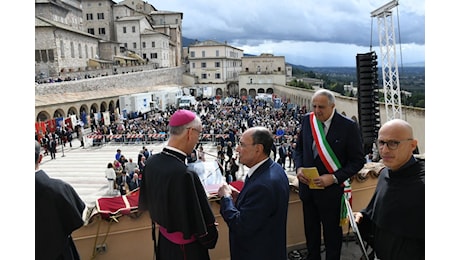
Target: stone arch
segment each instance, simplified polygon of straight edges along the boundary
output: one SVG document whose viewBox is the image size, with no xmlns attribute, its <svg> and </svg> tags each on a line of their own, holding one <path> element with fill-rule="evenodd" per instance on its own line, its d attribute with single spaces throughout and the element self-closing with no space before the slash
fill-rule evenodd
<svg viewBox="0 0 460 260">
<path fill-rule="evenodd" d="M 46 111 L 40 111 L 37 116 L 36 121 L 39 122 L 45 122 L 51 118 L 50 114 Z"/>
<path fill-rule="evenodd" d="M 60 109 L 56 109 L 53 114 L 53 118 L 56 118 L 65 117 L 65 111 L 64 113 L 63 109 L 59 108 Z"/>
<path fill-rule="evenodd" d="M 273 94 L 274 92 L 273 88 L 267 88 L 266 93 L 269 94 Z"/>
<path fill-rule="evenodd" d="M 97 113 L 99 112 L 99 108 L 97 104 L 95 103 L 93 103 L 90 108 L 90 113 L 92 114 Z"/>
<path fill-rule="evenodd" d="M 86 125 L 88 124 L 88 116 L 89 110 L 87 105 L 85 104 L 83 104 L 80 108 L 79 113 L 80 111 L 79 116 L 80 120 Z"/>
<path fill-rule="evenodd" d="M 67 114 L 68 116 L 73 115 L 78 115 L 78 112 L 76 108 L 72 106 L 72 107 L 69 108 L 67 112 Z"/>
<path fill-rule="evenodd" d="M 80 116 L 82 113 L 86 113 L 87 114 L 89 110 L 87 105 L 85 104 L 83 104 L 80 108 L 79 113 L 80 111 Z"/>
<path fill-rule="evenodd" d="M 115 111 L 114 101 L 112 100 L 111 100 L 108 105 L 108 110 L 111 112 L 109 113 L 114 113 Z"/>
<path fill-rule="evenodd" d="M 250 89 L 249 91 L 249 95 L 253 97 L 254 99 L 256 97 L 256 93 L 257 94 L 255 89 Z"/>
<path fill-rule="evenodd" d="M 239 87 L 238 83 L 233 82 L 231 83 L 230 83 L 228 87 L 229 95 L 232 96 L 238 96 L 239 88 Z"/>
<path fill-rule="evenodd" d="M 216 91 L 216 96 L 218 96 L 222 97 L 223 95 L 223 90 L 221 88 L 217 88 Z"/>
<path fill-rule="evenodd" d="M 257 93 L 265 93 L 265 89 L 263 88 L 259 88 L 258 90 L 257 88 Z"/>
<path fill-rule="evenodd" d="M 100 105 L 100 112 L 106 112 L 107 110 L 107 103 L 104 101 L 102 101 Z"/>
<path fill-rule="evenodd" d="M 248 92 L 246 88 L 244 88 L 240 90 L 240 97 L 245 96 L 249 95 L 248 94 Z"/>
</svg>

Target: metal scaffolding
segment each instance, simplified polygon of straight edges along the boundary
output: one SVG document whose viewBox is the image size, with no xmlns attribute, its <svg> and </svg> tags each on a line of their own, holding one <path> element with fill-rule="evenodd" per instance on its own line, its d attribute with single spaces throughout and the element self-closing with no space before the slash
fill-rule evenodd
<svg viewBox="0 0 460 260">
<path fill-rule="evenodd" d="M 377 17 L 379 34 L 381 66 L 382 70 L 383 87 L 385 100 L 385 105 L 387 117 L 387 121 L 393 119 L 402 117 L 401 106 L 400 87 L 398 67 L 396 52 L 396 45 L 392 13 L 391 9 L 397 6 L 399 1 L 394 0 L 371 12 L 371 17 Z"/>
</svg>

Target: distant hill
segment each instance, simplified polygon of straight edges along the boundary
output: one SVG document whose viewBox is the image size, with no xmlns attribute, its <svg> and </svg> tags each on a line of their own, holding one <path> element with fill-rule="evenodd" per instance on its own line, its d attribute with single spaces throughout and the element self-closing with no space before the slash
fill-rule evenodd
<svg viewBox="0 0 460 260">
<path fill-rule="evenodd" d="M 182 46 L 185 47 L 189 47 L 189 46 L 197 41 L 197 39 L 192 39 L 184 37 L 182 37 Z"/>
</svg>

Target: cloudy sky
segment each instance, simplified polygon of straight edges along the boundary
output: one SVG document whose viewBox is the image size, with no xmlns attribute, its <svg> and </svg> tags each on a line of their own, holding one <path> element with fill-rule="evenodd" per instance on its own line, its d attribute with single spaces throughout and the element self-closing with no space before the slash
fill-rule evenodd
<svg viewBox="0 0 460 260">
<path fill-rule="evenodd" d="M 389 0 L 246 0 L 221 1 L 199 0 L 147 0 L 159 10 L 172 11 L 178 11 L 183 13 L 183 36 L 191 39 L 225 41 L 249 54 L 271 53 L 277 56 L 285 56 L 287 62 L 313 67 L 318 66 L 346 66 L 355 67 L 356 54 L 369 52 L 371 44 L 379 56 L 380 52 L 378 22 L 377 18 L 371 18 L 371 12 L 390 2 Z M 425 0 L 400 0 L 398 6 L 392 9 L 395 32 L 397 59 L 399 63 L 407 64 L 425 62 Z"/>
</svg>

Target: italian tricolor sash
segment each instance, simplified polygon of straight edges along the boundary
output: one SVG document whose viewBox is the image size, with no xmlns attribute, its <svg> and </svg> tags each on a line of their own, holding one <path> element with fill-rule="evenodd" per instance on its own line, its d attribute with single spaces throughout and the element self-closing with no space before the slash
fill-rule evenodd
<svg viewBox="0 0 460 260">
<path fill-rule="evenodd" d="M 316 117 L 313 112 L 310 117 L 310 123 L 314 140 L 316 144 L 316 148 L 321 160 L 330 174 L 332 174 L 336 171 L 342 167 L 334 152 L 328 143 L 322 126 L 320 127 L 321 123 Z M 342 196 L 341 221 L 341 225 L 347 224 L 347 210 L 344 199 L 348 199 L 351 205 L 352 199 L 352 192 L 349 178 L 343 182 L 344 188 L 344 196 Z"/>
<path fill-rule="evenodd" d="M 320 157 L 323 163 L 326 167 L 329 173 L 332 173 L 336 171 L 341 168 L 341 164 L 334 153 L 332 149 L 327 142 L 323 127 L 320 127 L 320 122 L 312 112 L 310 118 L 310 122 L 312 130 L 313 137 L 315 141 L 317 150 Z"/>
</svg>

